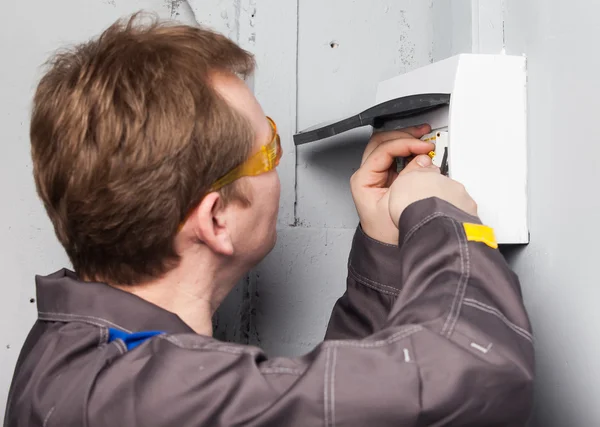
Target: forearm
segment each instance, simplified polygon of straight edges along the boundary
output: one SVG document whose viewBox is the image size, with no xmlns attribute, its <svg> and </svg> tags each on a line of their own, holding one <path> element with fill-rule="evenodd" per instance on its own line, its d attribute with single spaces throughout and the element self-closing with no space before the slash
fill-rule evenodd
<svg viewBox="0 0 600 427">
<path fill-rule="evenodd" d="M 354 237 L 348 263 L 347 288 L 343 296 L 339 299 L 334 307 L 326 333 L 326 339 L 361 339 L 380 330 L 385 323 L 401 288 L 400 271 L 398 260 L 398 247 L 384 244 L 368 237 L 359 225 Z"/>
</svg>

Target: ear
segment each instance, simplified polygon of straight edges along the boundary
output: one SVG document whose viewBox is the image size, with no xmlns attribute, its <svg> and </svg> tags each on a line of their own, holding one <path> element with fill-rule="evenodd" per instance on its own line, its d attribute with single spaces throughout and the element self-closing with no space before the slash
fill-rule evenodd
<svg viewBox="0 0 600 427">
<path fill-rule="evenodd" d="M 233 242 L 231 233 L 232 231 L 230 222 L 228 221 L 227 208 L 223 202 L 221 195 L 217 192 L 211 192 L 200 203 L 194 211 L 188 221 L 192 220 L 192 227 L 197 238 L 212 250 L 212 251 L 221 255 L 230 256 L 234 254 Z"/>
</svg>

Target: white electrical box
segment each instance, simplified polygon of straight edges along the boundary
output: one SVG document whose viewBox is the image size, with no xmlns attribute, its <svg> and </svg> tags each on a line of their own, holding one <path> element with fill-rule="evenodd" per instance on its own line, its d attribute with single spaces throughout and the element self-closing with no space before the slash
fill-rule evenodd
<svg viewBox="0 0 600 427">
<path fill-rule="evenodd" d="M 520 56 L 473 54 L 462 54 L 424 67 L 379 83 L 376 98 L 375 106 L 355 116 L 327 125 L 321 125 L 300 133 L 294 137 L 296 146 L 338 134 L 359 126 L 372 125 L 376 131 L 396 129 L 423 123 L 431 124 L 433 131 L 429 138 L 434 138 L 436 144 L 435 163 L 446 168 L 447 175 L 462 183 L 478 204 L 480 217 L 485 224 L 494 228 L 498 244 L 525 244 L 529 242 L 527 199 L 527 80 L 526 59 Z M 445 156 L 441 152 L 442 147 L 446 149 Z"/>
</svg>

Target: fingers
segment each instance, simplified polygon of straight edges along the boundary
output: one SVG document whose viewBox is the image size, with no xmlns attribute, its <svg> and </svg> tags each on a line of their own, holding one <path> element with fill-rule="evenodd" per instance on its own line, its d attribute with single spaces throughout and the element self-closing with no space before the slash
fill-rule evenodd
<svg viewBox="0 0 600 427">
<path fill-rule="evenodd" d="M 432 159 L 427 155 L 423 154 L 416 157 L 407 165 L 402 169 L 401 174 L 405 174 L 410 172 L 424 167 L 428 167 L 432 165 Z"/>
<path fill-rule="evenodd" d="M 400 174 L 403 175 L 410 172 L 424 169 L 428 171 L 440 172 L 439 168 L 433 164 L 432 159 L 427 155 L 422 154 L 416 157 L 407 165 L 403 168 Z"/>
<path fill-rule="evenodd" d="M 416 126 L 398 130 L 392 131 L 378 132 L 374 133 L 364 151 L 362 164 L 376 148 L 383 143 L 394 140 L 412 138 L 419 139 L 431 131 L 431 127 L 427 124 Z"/>
<path fill-rule="evenodd" d="M 435 148 L 434 144 L 421 141 L 417 139 L 397 139 L 384 142 L 377 146 L 365 160 L 360 168 L 369 173 L 378 173 L 387 172 L 395 161 L 396 157 L 406 157 L 412 154 L 426 154 Z"/>
</svg>

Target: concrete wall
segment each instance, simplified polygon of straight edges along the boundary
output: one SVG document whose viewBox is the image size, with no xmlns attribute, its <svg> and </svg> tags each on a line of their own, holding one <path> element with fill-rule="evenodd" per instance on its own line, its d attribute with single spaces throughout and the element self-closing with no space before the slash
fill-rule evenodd
<svg viewBox="0 0 600 427">
<path fill-rule="evenodd" d="M 529 130 L 531 244 L 524 250 L 514 251 L 510 257 L 523 282 L 525 295 L 535 329 L 538 362 L 537 405 L 533 425 L 541 427 L 587 427 L 600 425 L 600 362 L 600 340 L 596 329 L 600 323 L 600 292 L 596 267 L 599 252 L 596 246 L 600 236 L 596 215 L 600 208 L 600 196 L 595 186 L 600 182 L 600 147 L 595 129 L 600 111 L 600 83 L 598 71 L 600 60 L 597 54 L 600 26 L 597 17 L 600 12 L 600 3 L 593 0 L 575 0 L 568 2 L 557 0 L 508 0 L 505 4 L 505 36 L 507 53 L 527 55 L 529 74 Z"/>
</svg>

